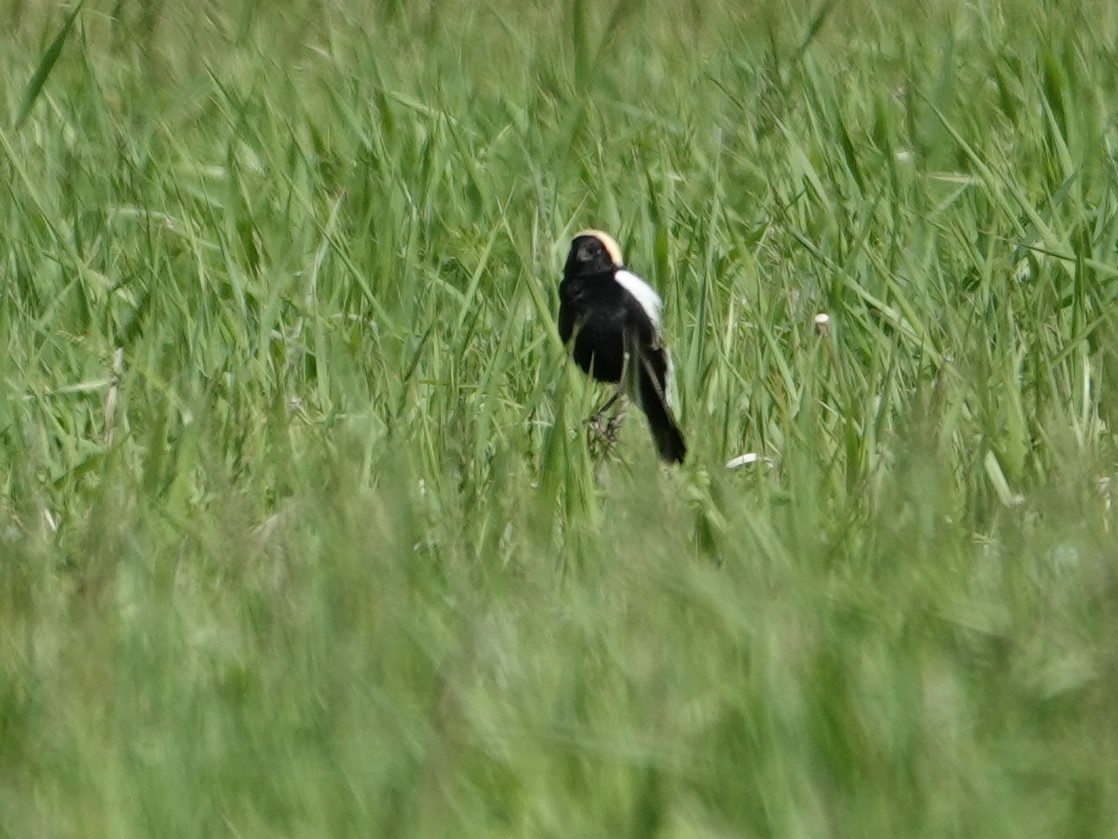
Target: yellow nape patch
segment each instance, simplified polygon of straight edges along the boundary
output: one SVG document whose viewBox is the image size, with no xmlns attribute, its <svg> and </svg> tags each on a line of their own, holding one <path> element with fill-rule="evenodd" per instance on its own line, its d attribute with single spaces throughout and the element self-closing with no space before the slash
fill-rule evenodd
<svg viewBox="0 0 1118 839">
<path fill-rule="evenodd" d="M 606 250 L 615 265 L 620 266 L 624 264 L 621 250 L 616 240 L 609 234 L 599 230 L 593 229 L 588 229 L 575 233 L 574 239 L 585 236 L 590 236 L 598 239 Z"/>
</svg>

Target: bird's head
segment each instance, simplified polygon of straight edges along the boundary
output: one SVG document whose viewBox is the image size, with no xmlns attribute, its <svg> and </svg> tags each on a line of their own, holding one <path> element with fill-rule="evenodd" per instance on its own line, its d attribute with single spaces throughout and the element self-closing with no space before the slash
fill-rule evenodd
<svg viewBox="0 0 1118 839">
<path fill-rule="evenodd" d="M 566 276 L 589 275 L 604 273 L 619 269 L 623 264 L 621 251 L 615 239 L 608 234 L 597 230 L 586 230 L 576 234 L 573 238 L 564 271 Z"/>
</svg>

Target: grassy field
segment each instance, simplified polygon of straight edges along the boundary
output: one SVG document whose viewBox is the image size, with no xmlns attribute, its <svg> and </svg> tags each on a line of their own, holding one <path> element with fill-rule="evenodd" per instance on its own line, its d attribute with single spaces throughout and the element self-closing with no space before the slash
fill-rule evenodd
<svg viewBox="0 0 1118 839">
<path fill-rule="evenodd" d="M 584 2 L 298 0 L 188 3 L 86 1 L 85 5 L 0 2 L 0 837 L 1113 837 L 1118 810 L 1118 519 L 1110 501 L 1118 468 L 1118 7 L 1110 0 Z M 558 274 L 571 233 L 591 225 L 615 232 L 631 266 L 662 291 L 691 457 L 682 469 L 662 468 L 634 411 L 612 455 L 590 449 L 583 422 L 604 395 L 567 362 L 554 328 Z M 774 463 L 727 471 L 725 461 L 753 450 Z"/>
</svg>

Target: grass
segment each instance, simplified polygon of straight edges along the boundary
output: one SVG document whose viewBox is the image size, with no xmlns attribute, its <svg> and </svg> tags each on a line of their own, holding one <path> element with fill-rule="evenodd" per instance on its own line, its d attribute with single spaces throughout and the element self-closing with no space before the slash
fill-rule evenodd
<svg viewBox="0 0 1118 839">
<path fill-rule="evenodd" d="M 351 0 L 57 5 L 0 0 L 0 239 L 0 836 L 1107 836 L 1118 812 L 1118 592 L 1115 569 L 1116 392 L 1118 8 L 1104 0 L 801 3 L 358 3 Z M 691 458 L 679 471 L 661 468 L 635 415 L 612 457 L 590 454 L 582 423 L 602 394 L 568 365 L 554 330 L 558 272 L 571 232 L 592 225 L 616 232 L 631 265 L 663 292 Z M 727 471 L 725 461 L 752 449 L 777 465 Z"/>
</svg>

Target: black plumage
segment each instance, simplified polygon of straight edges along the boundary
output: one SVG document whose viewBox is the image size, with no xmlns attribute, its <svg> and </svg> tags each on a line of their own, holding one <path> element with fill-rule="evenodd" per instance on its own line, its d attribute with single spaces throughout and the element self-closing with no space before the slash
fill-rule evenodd
<svg viewBox="0 0 1118 839">
<path fill-rule="evenodd" d="M 686 454 L 686 445 L 670 404 L 672 368 L 670 358 L 663 342 L 660 319 L 661 300 L 654 290 L 641 278 L 624 268 L 619 247 L 611 237 L 599 231 L 585 231 L 576 235 L 571 244 L 560 285 L 559 333 L 580 368 L 596 380 L 616 384 L 639 404 L 646 416 L 660 457 L 667 462 L 682 462 Z"/>
</svg>

